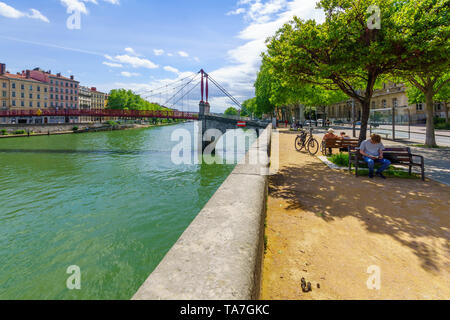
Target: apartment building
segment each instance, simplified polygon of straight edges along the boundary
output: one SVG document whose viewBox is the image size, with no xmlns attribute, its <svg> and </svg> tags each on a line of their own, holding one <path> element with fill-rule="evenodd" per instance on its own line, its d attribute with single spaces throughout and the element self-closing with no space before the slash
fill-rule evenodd
<svg viewBox="0 0 450 320">
<path fill-rule="evenodd" d="M 91 110 L 92 100 L 92 95 L 91 88 L 83 86 L 80 86 L 78 91 L 79 99 L 79 108 L 82 110 Z M 81 117 L 80 120 L 81 123 L 84 123 L 93 121 L 92 117 Z"/>
<path fill-rule="evenodd" d="M 390 109 L 394 107 L 398 110 L 398 117 L 400 117 L 402 121 L 408 121 L 408 119 L 413 123 L 420 122 L 424 122 L 426 119 L 425 103 L 413 104 L 409 104 L 407 93 L 407 86 L 404 84 L 398 84 L 390 82 L 383 84 L 383 88 L 375 90 L 371 103 L 371 110 L 378 110 L 378 114 L 384 113 L 388 114 Z M 354 102 L 350 99 L 326 107 L 327 117 L 332 121 L 340 120 L 343 121 L 351 121 L 352 117 L 352 103 Z M 442 103 L 437 102 L 435 105 L 435 116 L 440 117 L 445 117 L 445 109 Z M 355 102 L 355 117 L 357 121 L 361 120 L 362 113 L 360 102 Z"/>
<path fill-rule="evenodd" d="M 48 108 L 49 104 L 49 88 L 48 84 L 32 79 L 29 72 L 13 74 L 6 72 L 1 76 L 2 98 L 1 105 L 3 109 L 17 110 L 24 109 L 41 109 Z M 20 123 L 37 124 L 44 123 L 44 119 L 41 117 L 25 118 L 16 117 L 18 118 L 4 118 L 2 123 Z M 5 82 L 7 88 L 5 88 Z"/>
<path fill-rule="evenodd" d="M 4 75 L 6 72 L 6 68 L 5 64 L 0 64 L 0 108 L 5 109 L 9 108 L 9 89 L 10 85 L 9 82 L 9 78 L 5 77 Z"/>
</svg>

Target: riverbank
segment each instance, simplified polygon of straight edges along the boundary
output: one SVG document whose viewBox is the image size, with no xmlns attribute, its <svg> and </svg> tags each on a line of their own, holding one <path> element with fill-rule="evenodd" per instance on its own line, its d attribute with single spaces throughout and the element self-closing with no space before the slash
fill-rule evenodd
<svg viewBox="0 0 450 320">
<path fill-rule="evenodd" d="M 275 299 L 301 300 L 318 299 L 446 299 L 450 298 L 449 271 L 450 258 L 446 246 L 449 241 L 450 218 L 447 213 L 450 209 L 450 188 L 436 182 L 406 179 L 370 180 L 366 178 L 357 178 L 347 173 L 331 170 L 316 158 L 294 150 L 295 135 L 280 134 L 280 169 L 277 175 L 270 177 L 266 235 L 268 243 L 263 269 L 262 299 Z M 381 285 L 380 290 L 368 290 L 367 282 L 370 276 L 367 272 L 370 266 L 380 267 Z M 301 287 L 302 277 L 312 284 L 312 292 L 304 293 Z"/>
<path fill-rule="evenodd" d="M 45 125 L 0 125 L 0 139 L 11 138 L 32 137 L 56 135 L 76 134 L 93 132 L 127 130 L 174 125 L 180 124 L 180 122 L 176 123 L 162 123 L 154 125 L 152 124 L 125 124 L 113 125 L 96 123 L 98 124 L 65 124 L 51 125 L 53 124 Z M 2 134 L 2 130 L 6 130 L 7 134 Z M 25 133 L 21 134 L 14 134 L 20 131 Z"/>
</svg>

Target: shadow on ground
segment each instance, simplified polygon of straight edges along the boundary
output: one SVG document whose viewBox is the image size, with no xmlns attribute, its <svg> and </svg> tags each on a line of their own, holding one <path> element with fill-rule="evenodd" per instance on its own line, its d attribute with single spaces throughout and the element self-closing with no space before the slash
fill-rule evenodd
<svg viewBox="0 0 450 320">
<path fill-rule="evenodd" d="M 434 182 L 424 182 L 417 180 L 402 179 L 372 180 L 365 178 L 356 178 L 348 173 L 331 171 L 321 163 L 309 162 L 300 166 L 294 165 L 286 166 L 277 174 L 271 177 L 269 188 L 272 197 L 284 199 L 288 204 L 287 211 L 301 209 L 307 212 L 311 212 L 325 221 L 329 222 L 351 216 L 360 220 L 369 232 L 386 235 L 391 237 L 405 246 L 409 247 L 420 260 L 423 268 L 428 271 L 438 271 L 442 268 L 449 268 L 448 261 L 440 261 L 434 244 L 444 242 L 446 252 L 450 253 L 450 225 L 449 221 L 450 195 L 450 189 Z"/>
</svg>

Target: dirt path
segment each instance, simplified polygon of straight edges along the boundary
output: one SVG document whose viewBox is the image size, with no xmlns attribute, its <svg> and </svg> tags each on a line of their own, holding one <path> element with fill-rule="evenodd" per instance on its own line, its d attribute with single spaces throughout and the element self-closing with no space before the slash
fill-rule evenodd
<svg viewBox="0 0 450 320">
<path fill-rule="evenodd" d="M 367 178 L 356 178 L 347 173 L 330 170 L 317 159 L 304 153 L 297 153 L 294 149 L 295 134 L 280 134 L 280 172 L 270 178 L 267 225 L 268 248 L 263 269 L 262 299 L 450 299 L 450 188 L 435 182 L 405 179 L 371 180 Z M 368 290 L 367 282 L 370 276 L 367 272 L 370 266 L 379 266 L 381 290 Z M 312 283 L 312 292 L 302 293 L 301 278 Z"/>
</svg>

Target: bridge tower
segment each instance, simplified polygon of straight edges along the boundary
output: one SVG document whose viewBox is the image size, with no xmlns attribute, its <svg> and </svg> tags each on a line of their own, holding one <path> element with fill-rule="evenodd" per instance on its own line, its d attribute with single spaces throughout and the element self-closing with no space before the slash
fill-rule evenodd
<svg viewBox="0 0 450 320">
<path fill-rule="evenodd" d="M 201 75 L 201 100 L 199 106 L 199 113 L 200 117 L 210 114 L 210 105 L 208 101 L 209 99 L 209 75 L 202 70 L 200 71 Z"/>
</svg>

